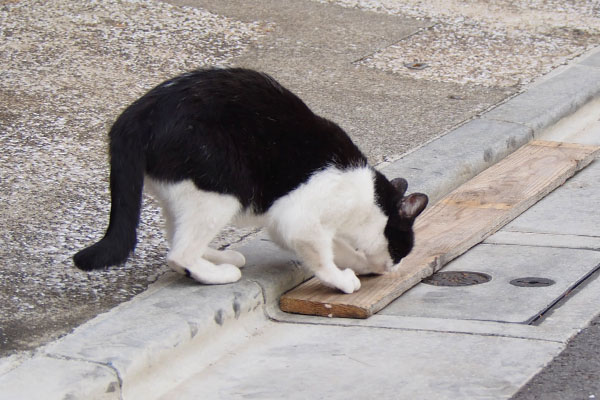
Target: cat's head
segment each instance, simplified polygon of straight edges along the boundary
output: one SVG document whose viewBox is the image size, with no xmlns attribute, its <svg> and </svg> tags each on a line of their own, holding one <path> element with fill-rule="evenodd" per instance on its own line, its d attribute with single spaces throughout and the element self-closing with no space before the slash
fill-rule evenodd
<svg viewBox="0 0 600 400">
<path fill-rule="evenodd" d="M 406 180 L 402 178 L 394 178 L 391 183 L 395 191 L 393 195 L 393 211 L 389 213 L 387 222 L 384 231 L 384 235 L 387 240 L 387 252 L 382 251 L 378 260 L 374 259 L 371 260 L 373 267 L 378 270 L 373 272 L 380 273 L 384 273 L 391 270 L 405 257 L 409 254 L 413 247 L 414 241 L 413 224 L 418 215 L 426 208 L 428 201 L 427 195 L 420 193 L 415 193 L 405 196 L 406 190 L 408 185 Z"/>
</svg>

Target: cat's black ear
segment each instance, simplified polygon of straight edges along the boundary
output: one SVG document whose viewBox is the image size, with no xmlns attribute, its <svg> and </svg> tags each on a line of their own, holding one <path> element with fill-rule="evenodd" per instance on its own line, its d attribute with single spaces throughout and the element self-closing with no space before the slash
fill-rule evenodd
<svg viewBox="0 0 600 400">
<path fill-rule="evenodd" d="M 403 198 L 399 203 L 399 213 L 401 217 L 410 219 L 414 219 L 424 210 L 428 203 L 428 198 L 425 194 L 419 193 L 415 193 Z"/>
<path fill-rule="evenodd" d="M 395 178 L 390 181 L 390 182 L 393 186 L 400 194 L 402 197 L 406 191 L 408 186 L 408 182 L 403 178 Z"/>
</svg>

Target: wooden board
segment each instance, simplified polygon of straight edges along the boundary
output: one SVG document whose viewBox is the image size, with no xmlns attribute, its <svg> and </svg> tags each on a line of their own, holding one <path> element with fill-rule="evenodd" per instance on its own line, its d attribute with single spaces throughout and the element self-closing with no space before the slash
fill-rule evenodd
<svg viewBox="0 0 600 400">
<path fill-rule="evenodd" d="M 576 172 L 591 162 L 600 147 L 555 142 L 533 141 L 456 189 L 418 217 L 414 227 L 416 244 L 413 250 L 401 263 L 397 271 L 386 275 L 361 277 L 361 290 L 351 294 L 345 294 L 323 285 L 315 277 L 280 297 L 280 308 L 286 312 L 333 317 L 366 318 L 380 310 L 407 290 L 495 232 L 563 183 Z"/>
</svg>

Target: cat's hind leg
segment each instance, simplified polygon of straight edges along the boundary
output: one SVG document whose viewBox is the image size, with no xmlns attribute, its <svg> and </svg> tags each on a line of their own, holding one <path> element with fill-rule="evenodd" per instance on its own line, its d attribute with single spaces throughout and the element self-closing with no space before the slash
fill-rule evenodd
<svg viewBox="0 0 600 400">
<path fill-rule="evenodd" d="M 238 251 L 232 250 L 219 250 L 207 247 L 203 255 L 205 259 L 215 264 L 230 264 L 240 268 L 244 266 L 246 262 L 244 255 Z M 169 208 L 163 207 L 163 211 L 166 222 L 166 232 L 168 243 L 172 245 L 174 236 L 175 226 L 175 218 L 172 216 Z"/>
<path fill-rule="evenodd" d="M 167 209 L 165 215 L 172 230 L 171 249 L 167 256 L 167 262 L 172 269 L 178 272 L 189 276 L 202 283 L 211 284 L 220 284 L 234 282 L 241 278 L 241 270 L 231 262 L 240 263 L 240 257 L 230 256 L 227 261 L 222 257 L 205 257 L 206 253 L 214 255 L 213 251 L 208 250 L 208 244 L 214 237 L 239 211 L 241 206 L 238 200 L 231 196 L 198 190 L 191 181 L 184 181 L 171 185 L 168 196 L 163 203 Z"/>
</svg>

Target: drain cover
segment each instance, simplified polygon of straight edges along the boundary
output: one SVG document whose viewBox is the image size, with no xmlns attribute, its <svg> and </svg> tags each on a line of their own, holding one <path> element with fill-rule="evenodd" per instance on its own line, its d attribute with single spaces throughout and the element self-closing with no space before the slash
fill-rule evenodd
<svg viewBox="0 0 600 400">
<path fill-rule="evenodd" d="M 423 280 L 422 282 L 430 285 L 441 286 L 467 286 L 485 283 L 491 280 L 491 276 L 483 273 L 463 271 L 445 271 L 441 272 L 438 272 Z"/>
<path fill-rule="evenodd" d="M 416 70 L 422 70 L 429 67 L 430 66 L 426 63 L 422 62 L 413 62 L 409 63 L 405 63 L 404 66 L 409 69 Z"/>
<path fill-rule="evenodd" d="M 524 277 L 522 278 L 518 278 L 510 281 L 510 284 L 515 286 L 522 287 L 544 287 L 554 285 L 555 281 L 546 278 L 534 277 Z"/>
</svg>

